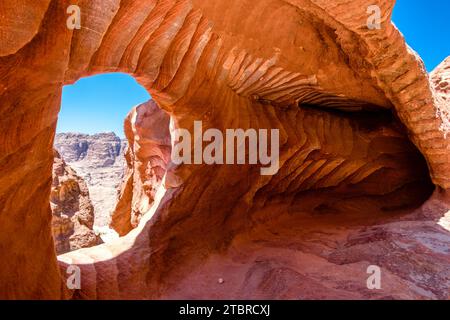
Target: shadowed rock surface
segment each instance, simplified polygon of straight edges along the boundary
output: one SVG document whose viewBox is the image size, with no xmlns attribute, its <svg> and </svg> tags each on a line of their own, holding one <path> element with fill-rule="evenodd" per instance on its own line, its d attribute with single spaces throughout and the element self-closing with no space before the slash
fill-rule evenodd
<svg viewBox="0 0 450 320">
<path fill-rule="evenodd" d="M 83 11 L 82 29 L 70 31 L 66 26 L 68 1 L 52 0 L 40 2 L 16 1 L 14 6 L 0 5 L 5 17 L 0 23 L 0 59 L 0 298 L 102 299 L 219 298 L 291 298 L 448 299 L 449 290 L 449 225 L 450 151 L 448 100 L 440 90 L 436 91 L 419 57 L 408 48 L 401 34 L 390 21 L 395 0 L 377 0 L 381 13 L 381 29 L 367 28 L 367 8 L 374 3 L 367 0 L 340 1 L 320 0 L 199 0 L 75 1 Z M 275 176 L 261 176 L 259 165 L 155 164 L 151 155 L 166 153 L 166 143 L 144 143 L 147 136 L 154 138 L 155 132 L 136 119 L 144 108 L 138 107 L 127 121 L 131 150 L 128 156 L 128 186 L 122 187 L 120 214 L 115 225 L 125 236 L 109 243 L 72 252 L 56 258 L 51 233 L 51 216 L 48 201 L 51 189 L 52 148 L 63 86 L 85 76 L 107 72 L 124 72 L 132 75 L 148 90 L 158 107 L 169 116 L 169 132 L 153 141 L 168 141 L 174 146 L 174 130 L 181 127 L 193 134 L 193 122 L 202 120 L 204 129 L 280 129 L 280 170 Z M 82 290 L 68 290 L 64 284 L 65 269 L 75 263 L 82 269 Z M 382 271 L 382 290 L 371 290 L 366 287 L 368 265 L 378 265 Z M 445 77 L 440 70 L 432 78 Z"/>
</svg>

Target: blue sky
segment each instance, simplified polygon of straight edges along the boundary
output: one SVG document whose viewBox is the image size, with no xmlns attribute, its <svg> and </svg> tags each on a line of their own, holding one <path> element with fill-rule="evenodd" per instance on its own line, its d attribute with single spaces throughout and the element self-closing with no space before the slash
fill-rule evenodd
<svg viewBox="0 0 450 320">
<path fill-rule="evenodd" d="M 58 132 L 74 132 L 89 133 L 108 132 L 113 131 L 123 138 L 123 120 L 132 107 L 148 100 L 150 96 L 146 90 L 142 87 L 129 75 L 116 73 L 112 74 L 99 75 L 79 80 L 76 84 L 65 86 L 63 90 L 62 104 L 58 122 Z M 409 45 L 422 57 L 428 70 L 431 71 L 450 54 L 450 0 L 398 0 L 393 15 L 393 20 L 406 39 Z"/>
<path fill-rule="evenodd" d="M 57 132 L 76 132 L 92 134 L 102 132 L 114 132 L 119 136 L 124 137 L 123 128 L 123 121 L 130 110 L 135 106 L 149 100 L 150 96 L 148 92 L 136 82 L 134 78 L 126 74 L 118 73 L 104 74 L 81 79 L 73 85 L 67 85 L 63 89 L 62 103 L 58 121 Z"/>
<path fill-rule="evenodd" d="M 447 57 L 450 55 L 450 0 L 397 0 L 392 19 L 405 38 L 407 42 L 421 57 L 424 61 L 428 71 L 431 71 Z"/>
</svg>

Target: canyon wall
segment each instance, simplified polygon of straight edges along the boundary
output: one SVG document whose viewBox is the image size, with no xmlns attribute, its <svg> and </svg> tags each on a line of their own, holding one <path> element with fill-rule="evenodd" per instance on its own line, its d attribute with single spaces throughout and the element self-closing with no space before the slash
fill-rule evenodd
<svg viewBox="0 0 450 320">
<path fill-rule="evenodd" d="M 87 185 L 85 181 L 69 166 L 65 162 L 56 150 L 53 168 L 53 180 L 50 198 L 50 202 L 52 213 L 52 228 L 57 255 L 82 248 L 91 247 L 101 243 L 100 239 L 93 230 L 94 222 L 94 208 L 91 202 Z"/>
<path fill-rule="evenodd" d="M 408 48 L 401 34 L 390 21 L 394 0 L 379 0 L 380 28 L 367 28 L 369 1 L 291 0 L 154 0 L 64 1 L 50 0 L 43 2 L 16 1 L 14 6 L 0 4 L 4 18 L 0 23 L 0 111 L 0 298 L 102 299 L 215 298 L 403 298 L 446 299 L 449 291 L 448 193 L 450 173 L 447 102 L 433 89 L 420 58 Z M 85 76 L 106 72 L 123 72 L 133 75 L 150 93 L 156 104 L 133 110 L 126 123 L 131 152 L 127 155 L 128 172 L 113 223 L 124 236 L 110 243 L 68 253 L 56 259 L 51 232 L 50 196 L 54 137 L 62 86 Z M 222 132 L 228 129 L 280 129 L 280 169 L 275 176 L 260 176 L 260 165 L 182 164 L 166 163 L 168 118 L 172 148 L 175 129 L 181 128 L 193 133 L 193 121 L 202 121 L 204 130 L 215 128 Z M 65 283 L 66 268 L 73 263 L 81 267 L 82 289 L 69 291 Z M 372 291 L 366 285 L 368 264 L 382 268 L 383 287 Z M 71 4 L 79 5 L 83 16 L 80 30 L 67 28 L 66 8 Z M 156 123 L 146 117 L 147 109 L 162 120 Z"/>
<path fill-rule="evenodd" d="M 124 155 L 127 147 L 127 141 L 121 139 L 114 133 L 102 133 L 90 135 L 86 134 L 70 133 L 60 133 L 56 135 L 54 145 L 64 159 L 86 182 L 89 188 L 90 198 L 93 204 L 95 212 L 95 227 L 106 227 L 110 224 L 111 216 L 118 199 L 118 189 L 124 177 L 126 164 Z"/>
<path fill-rule="evenodd" d="M 152 100 L 132 109 L 126 118 L 124 126 L 130 148 L 128 150 L 126 155 L 127 167 L 126 177 L 122 183 L 119 199 L 112 218 L 111 226 L 121 235 L 125 235 L 132 229 L 137 227 L 142 216 L 147 213 L 153 204 L 157 190 L 160 186 L 170 160 L 171 150 L 171 144 L 169 128 L 169 115 L 162 111 L 154 101 Z"/>
</svg>

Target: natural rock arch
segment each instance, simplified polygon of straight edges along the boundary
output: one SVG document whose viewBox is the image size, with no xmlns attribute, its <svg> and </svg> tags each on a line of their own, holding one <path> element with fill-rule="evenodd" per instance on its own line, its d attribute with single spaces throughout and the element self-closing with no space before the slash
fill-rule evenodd
<svg viewBox="0 0 450 320">
<path fill-rule="evenodd" d="M 3 8 L 7 18 L 0 25 L 8 36 L 0 41 L 0 96 L 2 116 L 0 123 L 0 248 L 1 262 L 0 281 L 2 296 L 9 298 L 61 298 L 71 296 L 61 279 L 51 238 L 48 202 L 52 159 L 52 141 L 56 124 L 62 86 L 87 75 L 115 71 L 131 74 L 148 90 L 161 108 L 170 115 L 173 127 L 192 129 L 193 120 L 202 120 L 205 127 L 228 128 L 280 128 L 282 132 L 281 173 L 273 178 L 261 178 L 253 167 L 168 166 L 155 205 L 138 227 L 116 243 L 72 253 L 62 258 L 64 262 L 82 264 L 84 287 L 75 296 L 85 298 L 157 298 L 167 296 L 167 290 L 184 276 L 176 273 L 188 269 L 212 253 L 224 249 L 235 235 L 253 224 L 251 212 L 269 200 L 288 191 L 292 195 L 302 191 L 356 185 L 387 165 L 400 173 L 392 179 L 392 193 L 408 182 L 417 166 L 403 166 L 404 155 L 421 160 L 410 146 L 402 129 L 395 123 L 383 122 L 373 130 L 368 130 L 357 121 L 322 111 L 297 108 L 305 104 L 348 111 L 373 110 L 393 110 L 406 128 L 410 139 L 426 158 L 433 182 L 444 189 L 449 187 L 448 145 L 442 102 L 436 102 L 421 62 L 406 46 L 400 34 L 390 22 L 390 14 L 395 1 L 378 1 L 383 13 L 381 30 L 366 29 L 367 1 L 357 0 L 336 6 L 331 0 L 266 0 L 262 1 L 242 0 L 213 1 L 193 0 L 101 1 L 69 1 L 49 0 L 34 4 L 19 0 L 14 7 Z M 71 31 L 66 28 L 66 8 L 71 4 L 79 4 L 82 14 L 82 29 Z M 390 159 L 366 156 L 380 138 L 390 142 L 380 144 L 380 154 L 393 153 Z M 27 12 L 27 32 L 8 22 Z M 336 134 L 352 144 L 336 147 L 329 139 Z M 421 168 L 413 180 L 423 181 L 424 165 L 417 164 Z M 368 187 L 360 189 L 374 194 L 381 193 Z M 306 165 L 310 175 L 301 178 Z M 310 130 L 310 122 L 318 131 Z"/>
</svg>

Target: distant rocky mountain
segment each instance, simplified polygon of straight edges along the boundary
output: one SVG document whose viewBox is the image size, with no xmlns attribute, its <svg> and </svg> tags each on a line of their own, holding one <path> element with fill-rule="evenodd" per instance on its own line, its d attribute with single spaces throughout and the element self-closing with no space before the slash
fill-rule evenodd
<svg viewBox="0 0 450 320">
<path fill-rule="evenodd" d="M 102 133 L 92 135 L 76 133 L 61 133 L 56 135 L 55 140 L 54 147 L 60 153 L 62 157 L 86 182 L 89 188 L 90 197 L 94 207 L 95 213 L 95 222 L 94 224 L 97 229 L 102 228 L 106 228 L 109 224 L 112 211 L 117 201 L 117 190 L 123 178 L 126 166 L 124 155 L 127 145 L 127 141 L 118 137 L 114 132 Z"/>
<path fill-rule="evenodd" d="M 123 155 L 127 145 L 127 141 L 119 137 L 113 132 L 107 133 L 100 133 L 92 135 L 77 133 L 60 133 L 56 135 L 55 142 L 55 146 L 59 151 L 67 163 L 84 162 L 91 166 L 100 167 L 109 167 L 116 164 L 116 160 L 124 162 Z"/>
</svg>

